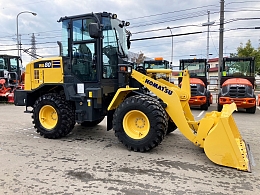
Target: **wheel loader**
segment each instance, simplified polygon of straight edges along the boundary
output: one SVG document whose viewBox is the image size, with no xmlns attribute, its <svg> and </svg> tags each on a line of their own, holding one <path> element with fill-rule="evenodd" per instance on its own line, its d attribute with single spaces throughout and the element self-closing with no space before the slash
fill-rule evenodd
<svg viewBox="0 0 260 195">
<path fill-rule="evenodd" d="M 170 69 L 173 67 L 170 64 L 170 62 L 164 59 L 162 58 L 164 57 L 156 57 L 152 60 L 145 60 L 143 63 L 144 68 L 147 69 Z M 153 73 L 155 74 L 151 74 L 151 77 L 156 78 L 154 79 L 162 78 L 168 81 L 172 80 L 171 79 L 171 74 L 173 73 L 168 74 L 156 73 L 158 74 Z"/>
<path fill-rule="evenodd" d="M 190 106 L 194 107 L 198 107 L 203 110 L 208 110 L 208 108 L 213 101 L 213 99 L 212 95 L 208 89 L 207 68 L 207 59 L 181 59 L 179 69 L 182 70 L 186 69 L 189 70 L 190 75 L 191 97 L 189 101 Z M 182 78 L 180 76 L 179 81 L 180 84 L 182 79 Z"/>
<path fill-rule="evenodd" d="M 218 112 L 222 110 L 224 104 L 229 104 L 234 101 L 238 108 L 245 109 L 247 113 L 255 114 L 256 110 L 256 96 L 254 92 L 255 84 L 255 70 L 254 57 L 236 57 L 234 58 L 223 58 L 223 67 L 221 73 L 220 85 L 221 87 L 220 93 L 218 95 L 218 108 L 217 106 Z"/>
<path fill-rule="evenodd" d="M 235 104 L 225 105 L 222 111 L 209 113 L 199 121 L 195 121 L 189 106 L 190 90 L 189 74 L 187 70 L 183 70 L 183 79 L 181 88 L 162 79 L 156 80 L 146 75 L 153 73 L 171 73 L 171 69 L 149 69 L 139 68 L 135 71 L 127 60 L 127 55 L 130 44 L 130 32 L 125 29 L 130 22 L 118 20 L 116 14 L 104 12 L 72 16 L 61 17 L 58 22 L 62 22 L 63 41 L 60 56 L 40 59 L 31 62 L 26 66 L 25 75 L 25 90 L 15 90 L 15 106 L 25 106 L 25 112 L 32 113 L 32 120 L 37 132 L 46 138 L 56 139 L 68 135 L 73 129 L 76 123 L 86 126 L 96 126 L 107 116 L 107 130 L 113 129 L 117 138 L 130 150 L 138 152 L 146 152 L 158 146 L 163 140 L 168 132 L 177 127 L 185 137 L 199 147 L 203 148 L 208 158 L 215 163 L 245 171 L 250 171 L 250 151 L 241 136 L 233 118 L 232 113 L 236 108 Z M 150 96 L 142 92 L 142 86 L 148 89 L 157 96 Z"/>
</svg>

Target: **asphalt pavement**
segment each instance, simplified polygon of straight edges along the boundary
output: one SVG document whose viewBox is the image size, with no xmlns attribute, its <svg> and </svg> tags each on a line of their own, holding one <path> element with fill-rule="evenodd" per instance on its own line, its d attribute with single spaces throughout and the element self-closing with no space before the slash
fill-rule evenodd
<svg viewBox="0 0 260 195">
<path fill-rule="evenodd" d="M 146 153 L 140 153 L 129 151 L 119 142 L 112 131 L 106 131 L 105 120 L 93 128 L 84 128 L 80 125 L 76 125 L 72 133 L 61 139 L 54 140 L 41 137 L 34 129 L 31 120 L 31 115 L 23 113 L 25 108 L 7 104 L 0 104 L 0 194 L 15 195 L 57 194 L 68 195 L 109 194 L 141 195 L 145 194 L 154 195 L 161 194 L 170 195 L 175 194 L 179 195 L 190 194 L 202 195 L 206 194 L 220 195 L 224 194 L 233 195 L 260 195 L 260 156 L 259 143 L 260 111 L 258 107 L 256 114 L 249 114 L 242 111 L 233 114 L 235 120 L 242 137 L 250 146 L 256 164 L 252 169 L 251 173 L 245 172 L 215 164 L 208 159 L 203 151 L 188 140 L 177 130 L 167 136 L 159 146 Z M 198 109 L 191 109 L 197 121 L 207 113 Z M 216 110 L 216 102 L 206 111 Z"/>
</svg>

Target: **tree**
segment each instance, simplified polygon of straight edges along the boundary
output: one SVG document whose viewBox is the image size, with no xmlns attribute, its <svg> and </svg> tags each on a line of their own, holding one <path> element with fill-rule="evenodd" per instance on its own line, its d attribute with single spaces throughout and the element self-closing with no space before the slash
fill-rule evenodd
<svg viewBox="0 0 260 195">
<path fill-rule="evenodd" d="M 140 52 L 137 57 L 134 57 L 130 60 L 133 62 L 137 64 L 138 65 L 144 62 L 144 61 L 146 57 L 144 54 L 145 53 Z"/>
<path fill-rule="evenodd" d="M 255 62 L 256 72 L 260 73 L 260 47 L 259 47 L 256 49 L 253 47 L 250 40 L 249 39 L 245 45 L 244 47 L 243 43 L 240 43 L 240 45 L 237 49 L 237 53 L 235 54 L 233 53 L 229 55 L 232 57 L 253 57 L 255 58 Z"/>
</svg>

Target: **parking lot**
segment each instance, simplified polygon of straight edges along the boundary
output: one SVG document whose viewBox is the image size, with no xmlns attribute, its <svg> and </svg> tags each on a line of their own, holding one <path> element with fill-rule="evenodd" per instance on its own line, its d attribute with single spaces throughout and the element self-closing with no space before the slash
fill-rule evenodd
<svg viewBox="0 0 260 195">
<path fill-rule="evenodd" d="M 67 137 L 57 140 L 45 139 L 36 133 L 31 122 L 31 115 L 23 113 L 25 107 L 15 107 L 14 105 L 0 104 L 0 167 L 1 171 L 0 178 L 0 194 L 33 194 L 74 194 L 78 195 L 85 194 L 124 194 L 128 195 L 151 194 L 197 194 L 213 194 L 217 195 L 226 194 L 236 194 L 255 195 L 260 194 L 260 151 L 259 147 L 260 135 L 260 112 L 258 108 L 255 114 L 248 114 L 242 111 L 233 114 L 238 127 L 243 138 L 250 146 L 256 166 L 252 167 L 252 173 L 240 171 L 214 164 L 207 158 L 203 151 L 188 140 L 177 130 L 166 137 L 160 146 L 147 153 L 138 153 L 127 150 L 116 138 L 113 131 L 106 131 L 105 120 L 94 128 L 86 128 L 76 125 L 74 130 Z M 196 109 L 192 109 L 195 118 L 200 119 L 206 112 Z M 207 111 L 216 110 L 215 102 Z"/>
</svg>

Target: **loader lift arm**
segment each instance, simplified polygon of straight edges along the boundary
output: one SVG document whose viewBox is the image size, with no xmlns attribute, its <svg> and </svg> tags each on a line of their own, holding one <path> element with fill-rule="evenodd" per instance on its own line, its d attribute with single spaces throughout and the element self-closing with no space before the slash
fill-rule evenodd
<svg viewBox="0 0 260 195">
<path fill-rule="evenodd" d="M 221 112 L 214 111 L 205 115 L 205 117 L 198 121 L 195 121 L 188 103 L 190 96 L 190 91 L 189 74 L 187 70 L 183 70 L 182 86 L 180 88 L 162 79 L 155 80 L 133 69 L 130 76 L 135 79 L 150 90 L 152 92 L 166 105 L 165 110 L 169 116 L 184 136 L 193 143 L 199 147 L 203 148 L 208 158 L 215 163 L 221 165 L 236 168 L 239 170 L 250 171 L 249 152 L 247 149 L 245 141 L 242 138 L 232 116 L 233 111 L 236 110 L 236 104 L 226 105 Z M 123 100 L 118 101 L 116 93 L 108 109 L 115 109 Z M 147 72 L 156 71 L 165 73 L 172 70 L 163 69 L 151 70 L 148 69 Z M 126 86 L 125 91 L 135 90 L 134 89 Z"/>
</svg>

